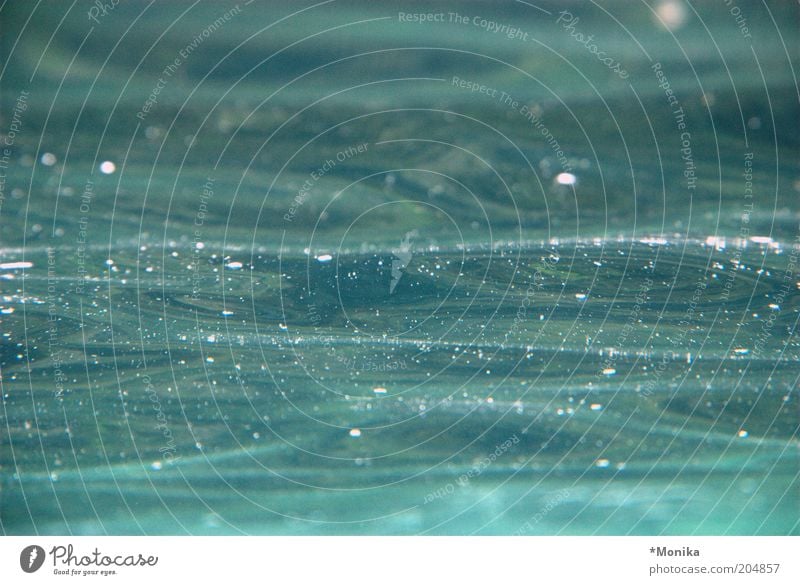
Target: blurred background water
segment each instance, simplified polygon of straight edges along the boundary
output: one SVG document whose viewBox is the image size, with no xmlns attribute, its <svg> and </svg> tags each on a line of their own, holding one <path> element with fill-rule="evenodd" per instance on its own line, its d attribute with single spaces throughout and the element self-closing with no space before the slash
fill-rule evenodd
<svg viewBox="0 0 800 585">
<path fill-rule="evenodd" d="M 798 317 L 800 313 L 800 166 L 798 162 L 798 3 L 650 2 L 241 2 L 5 2 L 0 9 L 2 53 L 0 139 L 0 307 L 1 331 L 0 527 L 5 534 L 798 534 Z"/>
</svg>

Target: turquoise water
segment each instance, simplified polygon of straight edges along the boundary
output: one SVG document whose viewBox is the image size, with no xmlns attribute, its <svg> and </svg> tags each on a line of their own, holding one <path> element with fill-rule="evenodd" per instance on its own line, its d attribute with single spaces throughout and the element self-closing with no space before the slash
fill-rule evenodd
<svg viewBox="0 0 800 585">
<path fill-rule="evenodd" d="M 13 534 L 798 534 L 800 227 L 796 71 L 798 6 L 786 1 L 740 7 L 739 20 L 723 2 L 588 5 L 543 3 L 312 4 L 124 3 L 106 10 L 9 2 L 0 9 L 3 31 L 0 245 L 2 424 L 0 432 L 0 527 Z M 422 24 L 406 14 L 442 14 Z"/>
</svg>

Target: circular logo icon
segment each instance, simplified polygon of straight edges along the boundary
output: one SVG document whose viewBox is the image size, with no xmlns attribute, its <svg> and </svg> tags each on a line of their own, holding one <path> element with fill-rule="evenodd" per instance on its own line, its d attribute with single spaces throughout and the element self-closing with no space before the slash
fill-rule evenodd
<svg viewBox="0 0 800 585">
<path fill-rule="evenodd" d="M 20 565 L 23 571 L 27 573 L 32 573 L 37 571 L 43 564 L 45 560 L 45 552 L 43 548 L 37 545 L 30 545 L 23 549 L 20 555 Z"/>
</svg>

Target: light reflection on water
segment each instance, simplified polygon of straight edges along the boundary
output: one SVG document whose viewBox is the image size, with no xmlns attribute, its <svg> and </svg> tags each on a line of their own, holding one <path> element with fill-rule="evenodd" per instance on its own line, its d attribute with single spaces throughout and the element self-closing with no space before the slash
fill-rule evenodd
<svg viewBox="0 0 800 585">
<path fill-rule="evenodd" d="M 244 7 L 171 70 L 156 99 L 142 109 L 165 66 L 222 12 L 211 4 L 197 8 L 155 47 L 149 35 L 171 21 L 177 2 L 143 18 L 122 51 L 110 50 L 142 8 L 124 3 L 97 21 L 64 86 L 60 79 L 85 31 L 85 19 L 67 20 L 40 62 L 47 40 L 30 32 L 3 76 L 4 133 L 15 123 L 0 211 L 0 295 L 3 426 L 0 443 L 0 518 L 5 533 L 528 534 L 797 533 L 797 319 L 800 312 L 796 137 L 788 134 L 797 113 L 790 68 L 768 20 L 752 19 L 770 99 L 733 22 L 713 21 L 726 66 L 704 47 L 698 19 L 666 1 L 656 11 L 682 44 L 661 29 L 653 14 L 625 6 L 638 42 L 613 36 L 614 22 L 583 7 L 579 24 L 625 64 L 629 80 L 608 71 L 556 18 L 562 7 L 545 2 L 536 17 L 518 5 L 458 4 L 460 14 L 480 10 L 493 22 L 514 21 L 541 45 L 476 28 L 467 37 L 442 24 L 397 23 L 397 9 L 380 3 L 309 12 L 254 38 L 229 59 L 226 53 L 279 15 Z M 654 59 L 679 97 L 687 128 L 678 128 Z M 16 35 L 30 8 L 10 2 L 6 18 Z M 285 47 L 322 29 L 388 15 L 391 19 L 359 24 Z M 61 16 L 42 16 L 40 30 L 55 29 Z M 788 20 L 797 7 L 772 7 Z M 112 55 L 104 71 L 94 55 Z M 788 44 L 796 46 L 796 31 L 784 31 Z"/>
</svg>

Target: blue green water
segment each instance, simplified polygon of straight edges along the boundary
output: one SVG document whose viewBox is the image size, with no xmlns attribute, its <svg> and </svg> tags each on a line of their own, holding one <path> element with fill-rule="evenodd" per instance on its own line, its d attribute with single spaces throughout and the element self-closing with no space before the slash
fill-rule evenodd
<svg viewBox="0 0 800 585">
<path fill-rule="evenodd" d="M 741 5 L 736 15 L 724 2 L 490 3 L 259 3 L 124 2 L 102 10 L 91 2 L 42 6 L 20 1 L 3 3 L 0 141 L 0 332 L 0 529 L 11 534 L 798 534 L 800 519 L 798 378 L 800 374 L 800 166 L 798 157 L 797 4 Z M 405 15 L 442 14 L 422 23 Z"/>
</svg>

